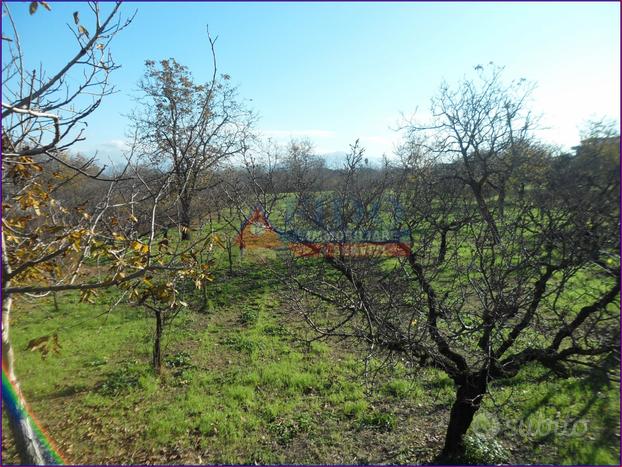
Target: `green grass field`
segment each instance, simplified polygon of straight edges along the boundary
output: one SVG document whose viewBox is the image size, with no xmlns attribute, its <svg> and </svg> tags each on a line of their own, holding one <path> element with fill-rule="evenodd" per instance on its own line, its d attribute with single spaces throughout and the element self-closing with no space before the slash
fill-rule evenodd
<svg viewBox="0 0 622 467">
<path fill-rule="evenodd" d="M 164 333 L 164 374 L 156 379 L 149 365 L 154 323 L 141 309 L 120 306 L 108 312 L 108 305 L 118 296 L 114 289 L 101 294 L 96 305 L 80 303 L 78 294 L 59 295 L 59 311 L 55 313 L 51 301 L 17 300 L 11 330 L 16 348 L 17 373 L 30 406 L 69 463 L 177 464 L 182 463 L 272 464 L 277 463 L 349 464 L 416 463 L 432 462 L 441 447 L 454 391 L 451 379 L 433 370 L 411 373 L 402 365 L 382 367 L 378 361 L 369 362 L 374 374 L 366 376 L 362 355 L 342 342 L 304 342 L 313 335 L 288 306 L 283 287 L 263 263 L 263 254 L 251 251 L 242 262 L 236 258 L 236 274 L 228 277 L 223 257 L 219 255 L 215 279 L 207 288 L 206 312 L 184 311 Z M 553 381 L 545 371 L 533 366 L 505 384 L 496 384 L 473 424 L 468 440 L 470 461 L 478 463 L 532 463 L 617 464 L 619 460 L 619 389 L 600 379 Z M 62 350 L 43 359 L 39 353 L 25 351 L 30 338 L 57 332 Z M 3 417 L 3 464 L 18 462 L 6 421 Z"/>
</svg>

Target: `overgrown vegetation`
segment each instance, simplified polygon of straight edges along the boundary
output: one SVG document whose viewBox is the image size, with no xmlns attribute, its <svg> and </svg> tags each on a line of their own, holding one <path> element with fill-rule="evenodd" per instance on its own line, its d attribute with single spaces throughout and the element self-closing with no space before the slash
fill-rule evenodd
<svg viewBox="0 0 622 467">
<path fill-rule="evenodd" d="M 203 314 L 191 313 L 178 320 L 165 338 L 166 355 L 160 379 L 150 369 L 152 329 L 145 327 L 141 310 L 124 306 L 107 315 L 105 305 L 83 305 L 75 294 L 59 297 L 61 312 L 54 312 L 51 300 L 41 304 L 24 300 L 17 304 L 14 340 L 26 395 L 36 415 L 71 462 L 134 463 L 171 462 L 186 463 L 422 463 L 432 461 L 442 444 L 449 405 L 454 396 L 453 382 L 434 370 L 413 372 L 401 364 L 387 367 L 376 360 L 369 365 L 375 372 L 364 379 L 365 365 L 354 351 L 335 342 L 304 344 L 310 332 L 303 322 L 293 321 L 274 274 L 251 260 L 244 260 L 235 278 L 220 277 L 209 290 L 215 308 Z M 616 463 L 617 438 L 611 427 L 619 407 L 616 386 L 597 380 L 585 384 L 579 378 L 557 383 L 547 372 L 535 368 L 523 371 L 517 380 L 493 388 L 494 402 L 501 402 L 511 394 L 519 394 L 516 405 L 499 409 L 492 401 L 485 405 L 468 438 L 468 460 L 474 463 L 529 462 Z M 25 348 L 30 334 L 58 332 L 63 350 L 44 359 Z M 7 431 L 3 430 L 4 463 L 17 462 Z M 578 428 L 545 433 L 544 424 L 570 424 L 576 419 Z M 113 301 L 117 294 L 111 290 L 101 300 Z M 517 426 L 503 426 L 504 419 L 516 421 Z M 225 250 L 221 262 L 226 269 Z M 253 315 L 252 323 L 242 318 Z"/>
<path fill-rule="evenodd" d="M 253 131 L 254 115 L 242 106 L 228 74 L 217 74 L 214 39 L 207 35 L 214 73 L 204 84 L 196 84 L 189 69 L 172 58 L 147 62 L 125 166 L 111 169 L 70 152 L 82 134 L 74 132 L 112 91 L 108 75 L 118 68 L 107 49 L 111 40 L 133 21 L 120 19 L 118 2 L 102 13 L 98 2 L 88 8 L 97 28 L 89 33 L 78 10 L 72 14 L 76 54 L 56 73 L 30 73 L 8 5 L 2 4 L 10 24 L 3 84 L 3 134 L 2 322 L 3 380 L 12 386 L 16 400 L 2 399 L 16 408 L 3 417 L 3 462 L 39 465 L 56 458 L 36 423 L 57 442 L 60 450 L 72 463 L 203 464 L 561 463 L 618 464 L 619 456 L 620 311 L 619 202 L 620 136 L 611 122 L 592 122 L 573 151 L 562 153 L 535 138 L 528 103 L 530 84 L 524 80 L 504 82 L 502 68 L 477 66 L 474 76 L 452 87 L 444 83 L 432 102 L 430 123 L 408 123 L 393 157 L 371 167 L 359 142 L 353 143 L 340 168 L 328 168 L 309 140 L 277 145 Z M 45 2 L 30 2 L 30 15 L 52 8 Z"/>
</svg>

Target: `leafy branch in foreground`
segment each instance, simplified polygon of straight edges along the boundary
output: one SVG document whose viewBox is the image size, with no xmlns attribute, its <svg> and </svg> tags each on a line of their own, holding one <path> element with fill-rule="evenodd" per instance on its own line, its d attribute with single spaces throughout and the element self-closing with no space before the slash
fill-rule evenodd
<svg viewBox="0 0 622 467">
<path fill-rule="evenodd" d="M 172 178 L 166 178 L 155 188 L 145 182 L 141 175 L 143 168 L 134 162 L 133 154 L 128 154 L 125 167 L 110 170 L 96 165 L 94 157 L 87 160 L 68 155 L 68 149 L 83 138 L 81 124 L 113 90 L 109 82 L 110 73 L 117 68 L 108 49 L 113 38 L 132 22 L 133 16 L 126 20 L 120 19 L 118 1 L 103 15 L 100 3 L 88 4 L 94 26 L 86 29 L 78 13 L 74 13 L 77 52 L 52 77 L 27 71 L 18 33 L 11 16 L 9 5 L 3 4 L 5 17 L 12 29 L 9 53 L 4 56 L 3 68 L 2 141 L 3 208 L 2 225 L 2 334 L 3 364 L 10 382 L 15 388 L 21 405 L 26 406 L 15 371 L 14 353 L 9 332 L 13 297 L 23 295 L 38 298 L 64 291 L 79 291 L 81 301 L 92 302 L 101 288 L 119 287 L 124 291 L 122 295 L 147 302 L 141 295 L 171 306 L 179 302 L 168 300 L 167 294 L 175 296 L 175 281 L 182 277 L 200 288 L 209 277 L 205 264 L 199 265 L 194 258 L 211 246 L 209 233 L 169 249 L 158 235 L 160 210 Z M 52 461 L 35 433 L 30 418 L 11 412 L 9 421 L 22 461 L 29 465 L 41 465 Z M 60 348 L 58 335 L 33 337 L 28 347 L 45 355 Z M 91 191 L 85 199 L 75 199 L 75 191 L 83 189 L 86 184 Z M 156 275 L 165 279 L 161 283 L 149 282 Z M 31 14 L 35 12 L 37 3 L 32 3 Z"/>
</svg>

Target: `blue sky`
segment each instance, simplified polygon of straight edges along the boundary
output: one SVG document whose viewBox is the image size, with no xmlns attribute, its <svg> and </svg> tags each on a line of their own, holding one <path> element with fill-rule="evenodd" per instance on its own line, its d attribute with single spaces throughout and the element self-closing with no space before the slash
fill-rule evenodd
<svg viewBox="0 0 622 467">
<path fill-rule="evenodd" d="M 543 116 L 539 136 L 547 141 L 568 147 L 578 142 L 579 130 L 587 118 L 607 116 L 618 119 L 620 111 L 620 4 L 616 3 L 240 3 L 125 2 L 122 9 L 126 15 L 138 9 L 134 23 L 114 40 L 111 49 L 116 61 L 123 67 L 111 76 L 120 93 L 107 98 L 90 119 L 85 141 L 78 148 L 88 154 L 97 149 L 102 156 L 117 157 L 126 133 L 127 119 L 123 116 L 131 111 L 137 83 L 144 70 L 144 60 L 173 57 L 190 68 L 198 82 L 211 77 L 211 65 L 205 25 L 217 39 L 218 71 L 230 74 L 241 95 L 261 117 L 256 126 L 266 135 L 285 142 L 289 137 L 309 136 L 320 153 L 342 152 L 358 137 L 372 158 L 391 151 L 401 136 L 391 129 L 399 125 L 401 112 L 409 116 L 416 110 L 423 117 L 443 78 L 450 83 L 472 73 L 474 65 L 492 62 L 505 66 L 507 79 L 523 77 L 538 84 L 530 106 Z M 28 66 L 33 67 L 41 63 L 51 72 L 75 51 L 74 39 L 67 28 L 73 11 L 79 10 L 88 29 L 88 7 L 80 2 L 51 2 L 52 12 L 41 9 L 33 16 L 28 15 L 26 3 L 9 5 L 20 30 Z"/>
</svg>

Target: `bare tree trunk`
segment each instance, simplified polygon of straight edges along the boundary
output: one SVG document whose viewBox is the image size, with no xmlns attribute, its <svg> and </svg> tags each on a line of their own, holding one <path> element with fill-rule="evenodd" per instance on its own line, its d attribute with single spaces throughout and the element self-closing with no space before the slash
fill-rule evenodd
<svg viewBox="0 0 622 467">
<path fill-rule="evenodd" d="M 189 240 L 191 236 L 190 233 L 190 226 L 191 222 L 190 217 L 190 201 L 187 197 L 183 196 L 180 199 L 180 218 L 181 236 L 181 240 Z"/>
<path fill-rule="evenodd" d="M 475 414 L 479 408 L 486 391 L 486 376 L 478 374 L 467 376 L 464 382 L 458 385 L 456 399 L 451 409 L 449 422 L 446 434 L 445 442 L 441 457 L 442 461 L 459 461 L 463 458 L 465 451 L 464 436 L 471 424 Z"/>
<path fill-rule="evenodd" d="M 232 255 L 233 243 L 229 237 L 227 237 L 226 244 L 228 257 L 228 261 L 229 275 L 233 275 L 233 260 Z"/>
<path fill-rule="evenodd" d="M 505 180 L 501 180 L 497 197 L 497 202 L 500 220 L 504 218 L 505 211 L 506 189 L 506 180 L 504 179 Z"/>
<path fill-rule="evenodd" d="M 163 328 L 163 324 L 162 311 L 158 309 L 154 310 L 156 321 L 156 326 L 154 343 L 152 359 L 152 363 L 155 373 L 159 375 L 161 372 L 161 340 Z"/>
<path fill-rule="evenodd" d="M 498 229 L 495 221 L 487 205 L 482 193 L 481 186 L 475 182 L 469 183 L 476 200 L 479 210 L 482 217 L 489 227 L 491 233 L 493 238 L 493 242 L 497 245 L 501 241 Z"/>
<path fill-rule="evenodd" d="M 9 426 L 15 439 L 17 450 L 24 465 L 46 465 L 43 450 L 35 434 L 31 421 L 25 414 L 25 402 L 15 374 L 14 354 L 9 332 L 10 328 L 10 316 L 12 305 L 12 296 L 2 293 L 2 359 L 7 378 L 14 387 L 18 397 L 17 404 L 24 410 L 5 410 L 8 416 Z M 2 291 L 11 285 L 6 279 L 11 271 L 6 251 L 4 232 L 2 232 Z"/>
<path fill-rule="evenodd" d="M 439 250 L 437 258 L 437 263 L 440 264 L 445 260 L 446 253 L 447 247 L 447 234 L 449 230 L 448 226 L 441 229 L 441 236 Z"/>
</svg>

